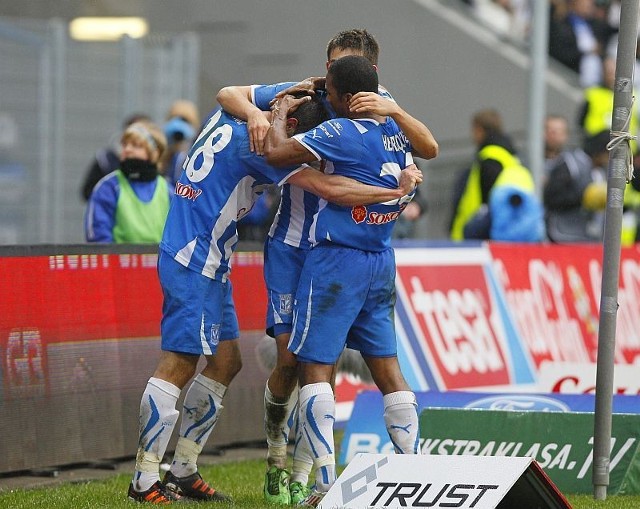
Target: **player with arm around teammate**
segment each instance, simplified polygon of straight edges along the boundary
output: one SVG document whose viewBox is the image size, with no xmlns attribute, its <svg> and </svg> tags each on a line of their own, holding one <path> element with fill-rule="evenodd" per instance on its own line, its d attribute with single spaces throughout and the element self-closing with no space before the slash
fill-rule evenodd
<svg viewBox="0 0 640 509">
<path fill-rule="evenodd" d="M 403 182 L 404 189 L 388 189 L 363 185 L 351 179 L 323 174 L 310 168 L 275 169 L 267 164 L 264 158 L 250 152 L 246 124 L 218 109 L 210 118 L 192 147 L 186 160 L 167 219 L 158 257 L 158 271 L 164 297 L 161 327 L 161 356 L 153 376 L 149 379 L 141 400 L 139 438 L 135 470 L 127 495 L 134 501 L 167 504 L 184 498 L 208 501 L 229 500 L 203 480 L 197 469 L 197 459 L 219 417 L 227 388 L 241 368 L 241 357 L 237 342 L 239 332 L 229 279 L 230 259 L 237 242 L 236 222 L 250 210 L 263 185 L 290 179 L 300 186 L 339 203 L 366 201 L 368 196 L 374 202 L 401 196 L 422 178 L 418 171 Z M 299 108 L 287 121 L 289 132 L 304 131 L 325 118 L 326 112 L 320 102 L 301 99 Z M 159 467 L 179 415 L 181 424 L 172 464 L 161 483 Z M 175 408 L 181 392 L 195 374 L 185 396 L 182 413 Z M 196 375 L 197 363 L 202 355 L 206 361 L 204 369 Z"/>
<path fill-rule="evenodd" d="M 287 349 L 293 320 L 292 303 L 305 256 L 310 247 L 309 234 L 313 216 L 317 211 L 319 198 L 289 184 L 283 186 L 280 205 L 265 244 L 265 281 L 268 293 L 267 333 L 275 338 L 277 352 L 276 365 L 268 379 L 265 388 L 265 428 L 268 446 L 264 491 L 265 498 L 268 502 L 281 504 L 296 503 L 308 494 L 307 480 L 313 462 L 305 451 L 300 436 L 296 435 L 291 476 L 286 469 L 289 429 L 294 421 L 288 417 L 297 400 L 297 395 L 294 391 L 297 383 L 297 359 Z M 318 78 L 308 78 L 299 83 L 285 82 L 272 85 L 232 86 L 223 88 L 217 95 L 218 102 L 226 109 L 247 120 L 252 150 L 263 154 L 264 137 L 270 126 L 261 111 L 268 109 L 274 99 L 292 91 L 299 91 L 315 95 L 315 87 L 324 89 L 325 76 Z M 352 104 L 359 114 L 369 109 L 381 115 L 390 115 L 400 124 L 411 141 L 417 146 L 424 141 L 422 157 L 431 158 L 437 154 L 437 144 L 427 128 L 400 108 L 385 88 L 379 85 L 377 94 L 359 94 Z M 350 29 L 338 33 L 328 42 L 326 67 L 343 56 L 358 55 L 366 57 L 377 70 L 379 46 L 372 34 L 363 29 Z"/>
<path fill-rule="evenodd" d="M 330 381 L 333 367 L 345 346 L 360 351 L 383 397 L 386 427 L 398 453 L 418 453 L 418 421 L 416 401 L 399 368 L 393 316 L 395 297 L 395 263 L 391 240 L 392 227 L 407 200 L 403 199 L 368 206 L 340 207 L 322 201 L 312 229 L 314 246 L 306 256 L 295 299 L 293 331 L 288 349 L 297 356 L 299 364 L 300 408 L 299 417 L 304 436 L 313 452 L 316 475 L 316 490 L 307 499 L 308 504 L 315 506 L 336 480 L 333 432 L 335 401 Z M 331 64 L 327 76 L 327 97 L 339 118 L 327 121 L 306 133 L 287 139 L 284 134 L 283 123 L 292 102 L 288 95 L 276 104 L 272 127 L 268 132 L 265 153 L 269 162 L 275 165 L 297 164 L 322 159 L 332 162 L 334 174 L 347 175 L 368 184 L 393 186 L 411 158 L 411 143 L 393 120 L 373 113 L 357 114 L 350 111 L 350 101 L 359 92 L 376 92 L 378 83 L 376 71 L 364 57 L 346 56 Z M 421 144 L 430 145 L 430 133 L 425 133 Z"/>
</svg>

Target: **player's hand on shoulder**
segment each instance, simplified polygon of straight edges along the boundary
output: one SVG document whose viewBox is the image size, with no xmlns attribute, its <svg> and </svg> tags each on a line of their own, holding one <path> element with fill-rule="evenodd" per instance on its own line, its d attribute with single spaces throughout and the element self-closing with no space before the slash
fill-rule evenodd
<svg viewBox="0 0 640 509">
<path fill-rule="evenodd" d="M 372 113 L 378 115 L 385 116 L 392 115 L 398 108 L 397 103 L 374 92 L 357 92 L 351 99 L 349 106 L 351 112 L 356 113 Z"/>
</svg>

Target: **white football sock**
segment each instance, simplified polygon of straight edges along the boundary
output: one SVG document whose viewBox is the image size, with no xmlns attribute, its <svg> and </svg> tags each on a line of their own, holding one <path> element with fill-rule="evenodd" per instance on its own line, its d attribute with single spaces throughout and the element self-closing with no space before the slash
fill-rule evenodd
<svg viewBox="0 0 640 509">
<path fill-rule="evenodd" d="M 327 492 L 336 479 L 336 472 L 334 450 L 334 441 L 335 401 L 333 392 L 330 384 L 324 382 L 306 385 L 300 389 L 300 421 L 303 435 L 307 441 L 316 469 L 316 490 L 323 492 Z"/>
<path fill-rule="evenodd" d="M 267 438 L 268 451 L 267 452 L 267 467 L 274 465 L 279 468 L 286 468 L 287 458 L 287 448 L 289 439 L 290 425 L 291 406 L 295 406 L 297 401 L 297 393 L 292 394 L 285 400 L 275 397 L 271 392 L 267 384 L 265 385 L 264 404 L 264 427 Z"/>
<path fill-rule="evenodd" d="M 292 412 L 295 434 L 295 440 L 293 454 L 293 465 L 290 479 L 290 483 L 297 482 L 307 485 L 309 476 L 313 466 L 313 458 L 309 450 L 307 441 L 303 436 L 299 416 L 298 404 L 297 403 Z M 296 394 L 296 400 L 298 399 Z"/>
<path fill-rule="evenodd" d="M 394 446 L 396 453 L 403 454 L 419 454 L 419 424 L 417 412 L 417 403 L 414 393 L 410 391 L 397 391 L 383 396 L 384 412 L 384 419 L 388 433 Z"/>
<path fill-rule="evenodd" d="M 180 432 L 173 460 L 170 468 L 172 473 L 178 477 L 185 477 L 197 472 L 197 459 L 202 449 L 214 428 L 223 408 L 222 401 L 227 389 L 224 385 L 199 373 L 194 379 L 187 392 L 184 400 Z"/>
<path fill-rule="evenodd" d="M 154 483 L 160 479 L 159 467 L 166 450 L 179 414 L 175 407 L 181 391 L 177 386 L 158 378 L 150 377 L 142 397 L 140 407 L 140 429 L 138 449 L 133 479 L 134 489 L 140 492 L 148 490 Z"/>
</svg>

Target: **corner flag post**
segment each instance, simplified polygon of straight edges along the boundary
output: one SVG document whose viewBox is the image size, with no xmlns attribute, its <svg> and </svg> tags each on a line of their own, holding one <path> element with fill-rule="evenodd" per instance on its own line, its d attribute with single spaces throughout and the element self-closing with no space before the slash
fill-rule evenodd
<svg viewBox="0 0 640 509">
<path fill-rule="evenodd" d="M 631 148 L 629 142 L 633 135 L 629 131 L 630 119 L 633 114 L 633 78 L 638 30 L 638 16 L 639 0 L 622 0 L 615 78 L 610 149 L 607 183 L 607 198 L 604 230 L 602 283 L 600 300 L 594 429 L 593 476 L 594 498 L 598 500 L 606 499 L 609 476 L 612 412 L 616 322 L 620 259 L 623 204 L 626 183 L 631 179 L 633 169 Z"/>
</svg>

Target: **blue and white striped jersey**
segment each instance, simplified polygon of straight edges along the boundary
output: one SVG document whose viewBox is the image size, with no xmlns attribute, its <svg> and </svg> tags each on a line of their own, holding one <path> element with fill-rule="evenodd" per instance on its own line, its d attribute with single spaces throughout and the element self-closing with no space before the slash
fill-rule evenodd
<svg viewBox="0 0 640 509">
<path fill-rule="evenodd" d="M 402 169 L 413 162 L 410 142 L 395 122 L 389 118 L 382 124 L 372 119 L 355 119 L 338 118 L 323 123 L 311 130 L 293 137 L 320 159 L 333 162 L 333 173 L 352 178 L 366 184 L 390 188 L 397 188 Z M 399 200 L 365 206 L 343 207 L 332 204 L 321 199 L 310 233 L 313 244 L 324 240 L 366 251 L 381 251 L 390 247 L 391 233 L 396 219 L 412 196 L 408 196 Z"/>
<path fill-rule="evenodd" d="M 282 196 L 278 210 L 268 236 L 292 246 L 307 249 L 311 248 L 310 235 L 310 229 L 313 218 L 318 209 L 319 198 L 315 195 L 290 184 L 283 184 L 282 189 Z M 282 82 L 277 84 L 265 85 L 252 85 L 251 90 L 252 103 L 264 111 L 270 110 L 270 103 L 277 93 L 296 84 L 296 82 Z M 379 90 L 380 95 L 393 101 L 393 98 L 385 88 L 380 85 Z M 328 110 L 332 112 L 328 101 L 323 101 Z"/>
<path fill-rule="evenodd" d="M 267 164 L 265 158 L 249 151 L 249 140 L 246 123 L 219 109 L 212 114 L 191 148 L 183 166 L 184 171 L 176 184 L 174 198 L 171 204 L 160 247 L 183 265 L 213 279 L 226 281 L 230 268 L 230 257 L 237 243 L 236 222 L 249 212 L 257 198 L 267 185 L 284 180 L 295 168 L 275 168 Z"/>
</svg>

